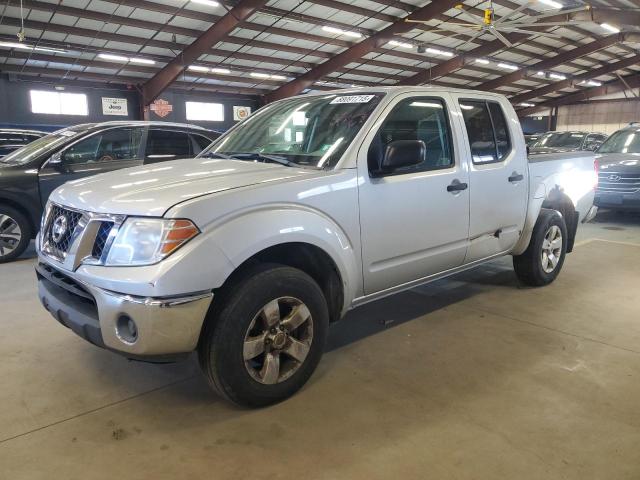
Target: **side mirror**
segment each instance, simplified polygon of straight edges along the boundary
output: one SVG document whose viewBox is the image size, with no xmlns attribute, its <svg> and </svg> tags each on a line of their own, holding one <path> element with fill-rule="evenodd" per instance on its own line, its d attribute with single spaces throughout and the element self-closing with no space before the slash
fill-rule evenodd
<svg viewBox="0 0 640 480">
<path fill-rule="evenodd" d="M 392 142 L 387 146 L 381 166 L 382 172 L 391 172 L 399 168 L 417 165 L 425 161 L 426 157 L 426 148 L 425 143 L 421 140 L 398 140 Z"/>
<path fill-rule="evenodd" d="M 62 154 L 59 152 L 55 152 L 57 153 L 52 154 L 48 161 L 49 164 L 54 165 L 58 165 L 62 163 Z"/>
</svg>

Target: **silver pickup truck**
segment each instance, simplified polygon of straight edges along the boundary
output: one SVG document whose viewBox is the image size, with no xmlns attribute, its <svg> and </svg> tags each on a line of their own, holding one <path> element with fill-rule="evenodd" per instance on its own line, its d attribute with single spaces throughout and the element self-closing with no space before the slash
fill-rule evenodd
<svg viewBox="0 0 640 480">
<path fill-rule="evenodd" d="M 593 198 L 597 180 L 592 153 L 541 155 L 529 162 L 517 115 L 505 97 L 492 93 L 422 87 L 392 87 L 337 91 L 291 98 L 267 105 L 222 136 L 196 159 L 143 166 L 67 183 L 50 196 L 37 242 L 39 295 L 44 306 L 61 323 L 94 344 L 135 359 L 168 361 L 197 350 L 203 372 L 217 391 L 233 402 L 253 406 L 268 405 L 290 396 L 308 380 L 321 358 L 329 324 L 359 305 L 461 271 L 503 255 L 512 255 L 516 274 L 523 283 L 539 287 L 554 281 L 574 243 L 577 226 L 594 215 Z"/>
</svg>

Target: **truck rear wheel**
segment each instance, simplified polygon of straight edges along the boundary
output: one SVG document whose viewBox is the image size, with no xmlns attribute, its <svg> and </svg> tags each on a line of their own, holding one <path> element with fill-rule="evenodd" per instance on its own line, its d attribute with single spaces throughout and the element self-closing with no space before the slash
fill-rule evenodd
<svg viewBox="0 0 640 480">
<path fill-rule="evenodd" d="M 28 246 L 31 238 L 31 228 L 28 220 L 22 213 L 10 207 L 4 205 L 0 205 L 0 263 L 10 262 L 22 254 Z"/>
<path fill-rule="evenodd" d="M 321 289 L 312 278 L 300 270 L 276 264 L 263 264 L 247 272 L 212 301 L 219 301 L 205 324 L 198 349 L 201 368 L 212 386 L 224 397 L 239 405 L 254 407 L 264 406 L 279 402 L 291 396 L 305 384 L 315 369 L 323 353 L 329 320 L 327 304 Z"/>
<path fill-rule="evenodd" d="M 567 229 L 564 219 L 560 213 L 554 210 L 542 209 L 534 228 L 528 248 L 523 254 L 513 257 L 513 265 L 518 279 L 529 286 L 543 286 L 553 282 L 558 275 L 562 267 L 566 253 L 568 238 Z"/>
</svg>

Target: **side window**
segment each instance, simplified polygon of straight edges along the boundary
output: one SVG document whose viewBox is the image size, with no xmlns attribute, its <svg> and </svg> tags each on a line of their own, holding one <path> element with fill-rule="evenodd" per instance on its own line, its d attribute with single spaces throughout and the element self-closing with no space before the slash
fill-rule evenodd
<svg viewBox="0 0 640 480">
<path fill-rule="evenodd" d="M 492 102 L 469 100 L 461 100 L 460 105 L 467 132 L 473 164 L 484 164 L 502 161 L 511 149 L 511 144 L 506 120 L 499 104 Z"/>
<path fill-rule="evenodd" d="M 154 162 L 165 161 L 191 157 L 193 154 L 191 140 L 188 133 L 183 132 L 155 129 L 151 129 L 148 134 L 145 158 L 147 161 Z"/>
<path fill-rule="evenodd" d="M 368 163 L 370 172 L 379 172 L 388 146 L 392 143 L 399 140 L 420 140 L 425 143 L 426 151 L 425 161 L 416 165 L 395 170 L 392 174 L 401 174 L 447 168 L 453 165 L 454 161 L 448 117 L 445 103 L 440 98 L 411 97 L 398 103 L 389 114 L 380 128 L 373 140 L 368 153 Z"/>
<path fill-rule="evenodd" d="M 61 161 L 65 164 L 77 164 L 88 163 L 132 160 L 138 158 L 142 130 L 139 128 L 117 128 L 93 135 L 76 143 L 64 151 Z"/>
<path fill-rule="evenodd" d="M 501 107 L 498 103 L 492 102 L 488 102 L 489 109 L 493 125 L 497 147 L 498 156 L 498 160 L 503 160 L 511 150 L 511 143 L 507 123 Z"/>
<path fill-rule="evenodd" d="M 191 134 L 191 138 L 192 138 L 194 143 L 194 147 L 193 154 L 194 156 L 198 154 L 212 143 L 210 139 L 201 135 Z"/>
</svg>

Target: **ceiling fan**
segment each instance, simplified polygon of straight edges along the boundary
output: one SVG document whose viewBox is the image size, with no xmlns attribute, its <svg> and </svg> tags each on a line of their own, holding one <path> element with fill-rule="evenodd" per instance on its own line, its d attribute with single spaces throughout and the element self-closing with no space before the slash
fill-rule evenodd
<svg viewBox="0 0 640 480">
<path fill-rule="evenodd" d="M 504 34 L 513 33 L 523 33 L 553 37 L 559 37 L 560 35 L 550 32 L 530 30 L 531 27 L 544 27 L 574 25 L 582 23 L 590 23 L 586 21 L 577 21 L 573 20 L 545 22 L 538 22 L 539 20 L 561 14 L 566 14 L 591 9 L 588 5 L 575 8 L 542 13 L 535 15 L 527 15 L 514 20 L 509 20 L 527 8 L 533 1 L 527 1 L 506 15 L 495 20 L 494 15 L 493 1 L 489 0 L 489 7 L 484 9 L 484 16 L 475 15 L 465 10 L 463 4 L 459 4 L 454 7 L 460 11 L 460 16 L 468 20 L 468 23 L 446 22 L 441 23 L 438 28 L 428 31 L 434 33 L 446 32 L 453 33 L 452 37 L 466 34 L 471 36 L 462 46 L 468 44 L 478 37 L 487 33 L 492 35 L 508 47 L 514 46 Z M 427 24 L 427 21 L 406 18 L 405 22 Z"/>
</svg>

